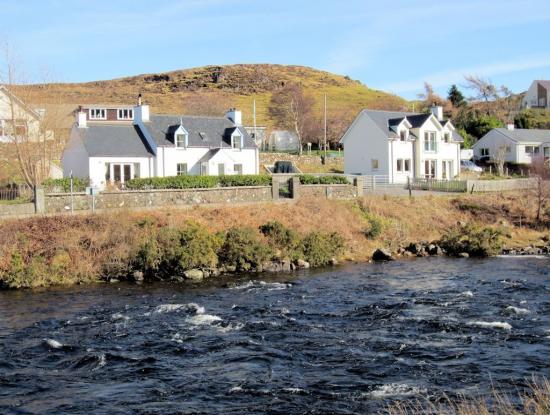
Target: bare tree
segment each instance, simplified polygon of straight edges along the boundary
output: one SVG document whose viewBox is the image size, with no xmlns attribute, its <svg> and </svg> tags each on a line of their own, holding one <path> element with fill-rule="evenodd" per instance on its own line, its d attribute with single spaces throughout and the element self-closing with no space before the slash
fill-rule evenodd
<svg viewBox="0 0 550 415">
<path fill-rule="evenodd" d="M 532 191 L 534 195 L 536 203 L 536 219 L 537 223 L 541 223 L 543 215 L 547 215 L 547 205 L 550 198 L 550 168 L 549 161 L 545 160 L 543 156 L 537 156 L 532 162 L 530 170 L 530 175 L 535 181 L 535 185 Z"/>
<path fill-rule="evenodd" d="M 59 141 L 60 136 L 56 142 L 54 131 L 61 129 L 62 119 L 69 114 L 60 114 L 61 106 L 50 103 L 40 108 L 36 106 L 37 95 L 33 95 L 33 91 L 39 89 L 41 98 L 47 97 L 50 84 L 33 85 L 33 89 L 25 83 L 23 73 L 17 65 L 9 46 L 4 46 L 3 60 L 0 64 L 0 80 L 2 100 L 3 136 L 8 138 L 4 144 L 7 157 L 7 163 L 16 165 L 21 178 L 31 187 L 39 184 L 50 175 L 53 160 L 58 160 L 60 156 L 62 145 Z"/>
<path fill-rule="evenodd" d="M 305 136 L 307 126 L 311 121 L 313 110 L 314 98 L 305 94 L 302 87 L 297 84 L 289 84 L 272 94 L 269 108 L 269 112 L 281 128 L 285 128 L 293 131 L 296 133 L 300 147 L 299 151 L 302 155 L 303 145 L 303 140 Z"/>
<path fill-rule="evenodd" d="M 494 156 L 493 159 L 494 162 L 497 170 L 497 174 L 500 176 L 504 176 L 504 165 L 506 160 L 507 146 L 502 145 L 498 147 Z"/>
<path fill-rule="evenodd" d="M 427 82 L 424 82 L 424 92 L 418 94 L 418 98 L 423 101 L 423 107 L 428 108 L 432 105 L 438 105 L 445 106 L 446 100 L 435 93 L 431 84 Z"/>
</svg>

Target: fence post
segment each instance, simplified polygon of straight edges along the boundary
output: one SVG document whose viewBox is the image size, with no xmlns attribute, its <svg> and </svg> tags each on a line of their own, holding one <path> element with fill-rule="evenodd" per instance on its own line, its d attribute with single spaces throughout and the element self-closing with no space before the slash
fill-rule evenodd
<svg viewBox="0 0 550 415">
<path fill-rule="evenodd" d="M 373 192 L 376 188 L 376 177 L 374 174 L 372 177 L 371 175 L 372 187 Z"/>
<path fill-rule="evenodd" d="M 293 176 L 290 181 L 291 195 L 292 199 L 298 199 L 300 191 L 299 193 L 300 182 L 299 177 L 295 176 Z"/>
<path fill-rule="evenodd" d="M 35 186 L 34 189 L 34 197 L 35 213 L 37 214 L 41 214 L 45 213 L 45 195 L 44 188 L 43 188 L 39 186 Z"/>
<path fill-rule="evenodd" d="M 410 176 L 407 176 L 407 185 L 409 196 L 410 197 L 412 197 L 412 192 L 410 180 Z"/>
<path fill-rule="evenodd" d="M 354 179 L 354 186 L 356 187 L 357 197 L 362 197 L 364 194 L 364 178 L 362 177 L 357 177 L 355 178 Z"/>
<path fill-rule="evenodd" d="M 272 196 L 273 200 L 278 200 L 279 198 L 279 194 L 280 182 L 274 177 L 272 177 Z"/>
</svg>

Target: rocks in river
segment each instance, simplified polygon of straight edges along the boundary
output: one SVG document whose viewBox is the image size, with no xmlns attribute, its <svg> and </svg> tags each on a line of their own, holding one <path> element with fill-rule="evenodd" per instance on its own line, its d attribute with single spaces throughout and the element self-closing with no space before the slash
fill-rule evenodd
<svg viewBox="0 0 550 415">
<path fill-rule="evenodd" d="M 195 281 L 202 281 L 204 278 L 204 273 L 202 270 L 198 269 L 192 269 L 184 272 L 185 279 L 189 279 Z"/>
<path fill-rule="evenodd" d="M 458 257 L 463 258 L 469 258 L 470 255 L 469 254 L 465 252 L 462 252 L 458 254 Z"/>
<path fill-rule="evenodd" d="M 394 260 L 391 251 L 388 250 L 383 248 L 380 248 L 375 250 L 371 258 L 375 261 L 389 261 Z"/>
<path fill-rule="evenodd" d="M 331 260 L 330 258 L 329 265 L 334 266 L 338 265 L 338 260 L 336 258 L 332 258 Z"/>
<path fill-rule="evenodd" d="M 546 246 L 542 245 L 538 246 L 533 246 L 532 245 L 522 248 L 506 248 L 502 250 L 502 255 L 546 255 L 550 254 L 550 246 Z"/>
<path fill-rule="evenodd" d="M 296 262 L 296 265 L 298 269 L 306 269 L 310 268 L 310 263 L 302 259 L 298 259 Z"/>
<path fill-rule="evenodd" d="M 139 283 L 143 282 L 144 280 L 144 273 L 141 271 L 140 271 L 137 270 L 132 273 L 132 278 L 134 282 Z"/>
</svg>

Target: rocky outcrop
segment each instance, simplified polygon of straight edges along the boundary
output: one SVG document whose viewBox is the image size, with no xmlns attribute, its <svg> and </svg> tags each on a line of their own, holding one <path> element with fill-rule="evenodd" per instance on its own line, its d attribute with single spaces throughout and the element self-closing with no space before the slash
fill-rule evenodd
<svg viewBox="0 0 550 415">
<path fill-rule="evenodd" d="M 391 251 L 388 250 L 383 248 L 378 248 L 380 249 L 375 250 L 371 258 L 375 261 L 389 261 L 394 260 Z"/>
</svg>

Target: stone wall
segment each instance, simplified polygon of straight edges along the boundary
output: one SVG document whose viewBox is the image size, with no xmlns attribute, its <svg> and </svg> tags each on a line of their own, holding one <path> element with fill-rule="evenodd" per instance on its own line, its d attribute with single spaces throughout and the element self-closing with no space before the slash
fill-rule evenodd
<svg viewBox="0 0 550 415">
<path fill-rule="evenodd" d="M 301 156 L 292 154 L 282 153 L 270 153 L 260 152 L 260 165 L 273 165 L 277 161 L 291 161 L 295 164 L 317 164 L 321 165 L 321 157 L 316 155 L 312 155 L 310 156 L 305 153 Z M 326 157 L 326 164 L 333 164 L 337 165 L 342 163 L 343 157 Z"/>
<path fill-rule="evenodd" d="M 528 179 L 516 179 L 494 180 L 467 180 L 466 182 L 467 192 L 490 192 L 499 191 L 522 190 L 534 188 L 536 185 L 536 179 L 526 178 Z"/>
<path fill-rule="evenodd" d="M 14 217 L 28 215 L 35 213 L 35 207 L 34 203 L 21 203 L 17 204 L 0 204 L 0 217 Z"/>
<path fill-rule="evenodd" d="M 349 199 L 357 197 L 358 195 L 357 187 L 355 186 L 343 184 L 334 184 L 332 185 L 300 185 L 300 197 L 306 197 L 304 198 L 313 197 L 331 199 Z"/>
<path fill-rule="evenodd" d="M 221 203 L 267 202 L 273 199 L 271 186 L 255 186 L 251 187 L 235 187 L 204 189 L 180 189 L 158 190 L 146 190 L 115 192 L 103 192 L 95 197 L 95 208 L 100 210 L 105 209 L 170 207 L 187 205 Z M 66 212 L 71 210 L 71 198 L 69 194 L 46 194 L 45 199 L 45 213 L 52 213 Z M 74 210 L 92 210 L 92 197 L 83 193 L 74 193 L 73 198 Z"/>
</svg>

